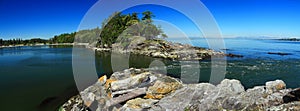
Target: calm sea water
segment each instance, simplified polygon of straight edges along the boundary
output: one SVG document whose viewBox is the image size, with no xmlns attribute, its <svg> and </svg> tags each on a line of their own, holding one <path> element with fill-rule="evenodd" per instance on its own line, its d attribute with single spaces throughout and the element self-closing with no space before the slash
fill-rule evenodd
<svg viewBox="0 0 300 111">
<path fill-rule="evenodd" d="M 1 102 L 0 104 L 1 110 L 13 110 L 32 111 L 47 110 L 52 111 L 56 109 L 70 97 L 78 93 L 74 80 L 72 69 L 72 56 L 85 56 L 83 55 L 72 55 L 72 47 L 64 46 L 35 46 L 33 47 L 27 47 L 5 48 L 0 49 L 0 81 L 1 89 L 0 94 Z M 284 80 L 287 84 L 288 87 L 294 88 L 300 86 L 300 42 L 293 42 L 270 40 L 240 39 L 225 39 L 225 42 L 227 53 L 232 53 L 244 55 L 244 58 L 228 58 L 226 74 L 226 78 L 232 78 L 240 80 L 245 87 L 248 88 L 258 85 L 262 85 L 267 81 L 278 79 Z M 168 75 L 176 77 L 180 77 L 180 75 L 182 64 L 177 61 L 173 61 L 154 58 L 144 56 L 130 55 L 129 64 L 130 67 L 144 68 L 148 68 L 153 61 L 157 60 L 162 62 L 166 65 Z M 112 73 L 111 62 L 111 54 L 107 53 L 96 53 L 95 58 L 97 72 L 99 76 L 106 74 L 108 75 Z M 202 61 L 200 64 L 200 82 L 206 82 L 209 80 L 211 71 L 211 65 L 210 61 Z M 206 39 L 192 39 L 192 44 L 196 46 L 205 47 L 209 48 L 205 40 Z M 292 55 L 281 56 L 279 55 L 269 55 L 268 52 L 278 52 L 291 53 Z M 172 41 L 185 43 L 185 41 L 178 39 L 169 39 Z M 195 64 L 191 62 L 190 64 Z"/>
</svg>

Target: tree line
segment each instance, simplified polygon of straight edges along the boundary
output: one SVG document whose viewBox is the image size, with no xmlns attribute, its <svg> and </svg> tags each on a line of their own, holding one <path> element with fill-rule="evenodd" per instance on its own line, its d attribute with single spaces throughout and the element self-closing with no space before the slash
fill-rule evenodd
<svg viewBox="0 0 300 111">
<path fill-rule="evenodd" d="M 48 43 L 48 40 L 44 39 L 36 38 L 25 40 L 20 39 L 22 38 L 18 38 L 16 39 L 12 39 L 6 40 L 0 39 L 0 46 L 4 46 L 15 45 L 26 45 L 31 44 L 44 43 L 44 44 Z"/>
<path fill-rule="evenodd" d="M 139 18 L 137 13 L 122 14 L 121 12 L 116 12 L 103 22 L 101 28 L 97 27 L 97 28 L 85 30 L 81 30 L 77 32 L 67 33 L 56 35 L 54 37 L 47 40 L 38 38 L 32 39 L 27 40 L 17 39 L 4 40 L 0 39 L 0 45 L 15 45 L 22 44 L 27 45 L 25 44 L 46 43 L 51 43 L 49 44 L 56 43 L 71 43 L 75 42 L 88 43 L 96 43 L 98 47 L 111 47 L 112 44 L 116 43 L 117 39 L 121 37 L 123 39 L 124 39 L 135 36 L 139 36 L 144 37 L 147 39 L 154 39 L 160 37 L 158 36 L 164 37 L 168 37 L 163 32 L 160 26 L 157 26 L 153 24 L 153 22 L 152 18 L 155 17 L 153 13 L 149 11 L 146 11 L 142 13 L 143 17 Z"/>
</svg>

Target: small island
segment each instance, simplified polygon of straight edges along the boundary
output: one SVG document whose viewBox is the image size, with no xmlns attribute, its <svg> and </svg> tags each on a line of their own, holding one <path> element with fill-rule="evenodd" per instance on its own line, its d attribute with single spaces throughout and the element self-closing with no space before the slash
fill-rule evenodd
<svg viewBox="0 0 300 111">
<path fill-rule="evenodd" d="M 283 38 L 281 39 L 277 39 L 275 40 L 286 41 L 300 41 L 300 39 L 296 38 Z"/>
</svg>

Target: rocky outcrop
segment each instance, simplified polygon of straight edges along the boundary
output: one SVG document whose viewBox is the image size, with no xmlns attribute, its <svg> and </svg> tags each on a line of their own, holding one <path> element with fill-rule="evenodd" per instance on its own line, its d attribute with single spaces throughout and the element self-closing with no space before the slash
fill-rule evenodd
<svg viewBox="0 0 300 111">
<path fill-rule="evenodd" d="M 267 111 L 300 111 L 300 102 L 298 102 L 300 101 L 296 102 L 284 104 L 277 106 L 273 106 L 269 108 L 267 108 Z"/>
<path fill-rule="evenodd" d="M 129 53 L 154 57 L 161 58 L 176 60 L 199 60 L 208 59 L 212 57 L 212 56 L 219 57 L 223 57 L 227 55 L 222 52 L 215 51 L 213 50 L 196 47 L 190 45 L 177 43 L 173 43 L 163 40 L 144 40 L 143 37 L 135 37 L 136 39 L 131 41 L 135 41 L 134 42 L 127 46 L 123 46 L 121 45 L 125 43 L 117 43 L 113 44 L 112 48 L 94 48 L 94 50 L 99 51 L 112 51 L 122 53 Z M 232 57 L 236 57 L 236 56 L 232 56 Z M 240 56 L 238 56 L 238 57 L 242 57 Z"/>
<path fill-rule="evenodd" d="M 224 79 L 219 85 L 213 85 L 208 83 L 190 84 L 183 84 L 180 80 L 158 73 L 150 71 L 146 69 L 136 69 L 132 68 L 123 71 L 113 73 L 109 79 L 105 76 L 101 77 L 97 82 L 80 93 L 81 96 L 76 96 L 72 98 L 61 107 L 61 110 L 70 111 L 76 111 L 87 110 L 88 106 L 92 110 L 103 111 L 107 110 L 126 111 L 140 111 L 144 110 L 159 111 L 169 110 L 171 111 L 176 110 L 183 111 L 211 111 L 234 110 L 248 111 L 278 110 L 299 110 L 300 106 L 299 99 L 299 89 L 291 90 L 293 89 L 286 89 L 286 84 L 280 80 L 271 81 L 266 83 L 265 86 L 258 86 L 245 90 L 242 84 L 237 80 Z M 293 101 L 286 101 L 291 100 Z"/>
<path fill-rule="evenodd" d="M 85 105 L 83 100 L 82 99 L 80 95 L 76 95 L 78 96 L 75 96 L 71 98 L 65 103 L 60 107 L 59 111 L 89 111 L 89 108 Z"/>
<path fill-rule="evenodd" d="M 293 55 L 290 53 L 278 52 L 268 52 L 268 54 L 277 55 L 284 56 L 289 55 Z"/>
<path fill-rule="evenodd" d="M 300 101 L 300 88 L 296 89 L 295 89 L 287 94 L 287 96 L 286 94 L 283 98 L 284 103 L 287 103 L 296 101 Z"/>
<path fill-rule="evenodd" d="M 298 38 L 283 38 L 281 39 L 275 39 L 275 40 L 288 41 L 300 41 L 300 39 Z"/>
<path fill-rule="evenodd" d="M 236 58 L 243 58 L 245 56 L 236 54 L 228 53 L 230 54 L 226 54 L 227 57 Z"/>
</svg>

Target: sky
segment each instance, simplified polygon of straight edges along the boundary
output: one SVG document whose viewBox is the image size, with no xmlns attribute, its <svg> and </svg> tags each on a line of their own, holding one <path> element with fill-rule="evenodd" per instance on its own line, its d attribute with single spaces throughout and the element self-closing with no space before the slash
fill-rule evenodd
<svg viewBox="0 0 300 111">
<path fill-rule="evenodd" d="M 300 14 L 298 14 L 300 10 L 300 0 L 201 0 L 214 17 L 224 37 L 276 37 L 280 38 L 293 37 L 300 37 Z M 67 33 L 76 31 L 82 19 L 88 11 L 98 0 L 0 0 L 0 38 L 8 39 L 13 38 L 49 38 L 62 33 Z M 150 5 L 145 5 L 143 6 L 139 6 L 127 9 L 122 13 L 129 13 L 133 11 L 140 12 L 147 10 L 153 11 L 156 20 L 166 21 L 171 23 L 175 26 L 179 28 L 190 36 L 201 36 L 201 32 L 197 31 L 195 26 L 190 19 L 176 10 L 160 6 Z M 171 35 L 177 35 L 175 31 L 170 30 L 167 26 L 162 26 L 163 29 Z M 94 27 L 99 26 L 102 24 L 95 24 Z M 190 6 L 182 6 L 188 8 Z"/>
<path fill-rule="evenodd" d="M 67 33 L 76 31 L 79 24 L 82 18 L 92 5 L 98 1 L 96 0 L 0 0 L 0 38 L 49 38 L 62 33 Z"/>
</svg>

